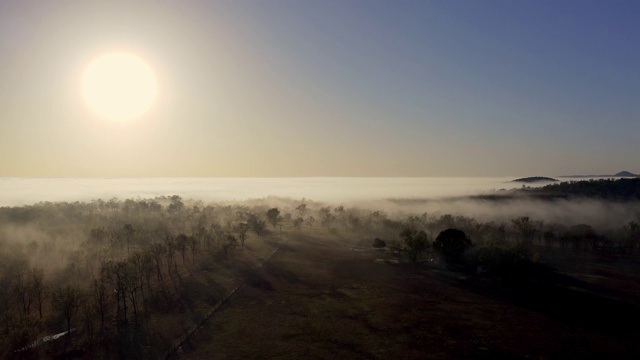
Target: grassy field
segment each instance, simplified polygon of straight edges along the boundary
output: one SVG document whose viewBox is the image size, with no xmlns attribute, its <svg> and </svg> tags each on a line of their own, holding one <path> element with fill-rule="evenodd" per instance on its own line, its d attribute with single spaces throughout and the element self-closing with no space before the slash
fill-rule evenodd
<svg viewBox="0 0 640 360">
<path fill-rule="evenodd" d="M 291 359 L 378 359 L 563 359 L 570 358 L 593 359 L 636 359 L 640 354 L 640 336 L 638 300 L 638 272 L 623 275 L 616 264 L 572 263 L 559 258 L 554 261 L 567 265 L 566 273 L 555 274 L 547 281 L 514 288 L 503 284 L 501 280 L 474 276 L 448 270 L 442 266 L 419 266 L 384 263 L 375 259 L 392 258 L 388 251 L 373 249 L 368 241 L 345 234 L 314 231 L 284 233 L 282 240 L 287 242 L 268 263 L 246 277 L 245 285 L 179 350 L 177 357 L 188 359 L 255 359 L 268 358 Z"/>
</svg>

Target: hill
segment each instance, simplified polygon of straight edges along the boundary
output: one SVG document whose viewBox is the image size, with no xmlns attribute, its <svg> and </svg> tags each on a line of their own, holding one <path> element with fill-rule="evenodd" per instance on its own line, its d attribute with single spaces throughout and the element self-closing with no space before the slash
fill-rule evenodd
<svg viewBox="0 0 640 360">
<path fill-rule="evenodd" d="M 600 178 L 621 177 L 638 177 L 639 175 L 632 173 L 628 171 L 621 171 L 617 173 L 612 175 L 611 174 L 607 175 L 563 175 L 558 177 L 586 178 Z"/>
<path fill-rule="evenodd" d="M 640 177 L 631 178 L 587 180 L 564 182 L 554 184 L 550 184 L 540 188 L 522 190 L 531 195 L 541 197 L 573 197 L 596 198 L 623 201 L 640 200 Z"/>
<path fill-rule="evenodd" d="M 541 182 L 556 182 L 560 180 L 558 180 L 553 178 L 537 176 L 535 177 L 528 177 L 516 179 L 511 182 L 515 182 L 530 183 Z"/>
</svg>

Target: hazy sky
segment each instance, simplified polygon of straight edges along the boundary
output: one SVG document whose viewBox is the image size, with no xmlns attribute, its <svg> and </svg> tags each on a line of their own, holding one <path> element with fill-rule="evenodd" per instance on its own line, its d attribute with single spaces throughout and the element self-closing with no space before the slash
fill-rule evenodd
<svg viewBox="0 0 640 360">
<path fill-rule="evenodd" d="M 640 2 L 636 1 L 268 1 L 46 1 L 0 1 L 0 176 L 94 176 L 105 177 L 162 176 L 513 176 L 611 173 L 621 170 L 640 171 Z M 79 88 L 84 68 L 98 55 L 118 50 L 131 52 L 145 60 L 157 76 L 160 94 L 149 112 L 137 119 L 120 123 L 100 118 L 85 105 Z"/>
</svg>

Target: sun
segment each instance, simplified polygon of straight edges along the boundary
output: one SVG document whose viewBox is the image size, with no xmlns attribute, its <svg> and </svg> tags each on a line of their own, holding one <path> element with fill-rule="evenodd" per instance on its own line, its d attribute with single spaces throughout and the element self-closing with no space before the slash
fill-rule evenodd
<svg viewBox="0 0 640 360">
<path fill-rule="evenodd" d="M 150 109 L 157 97 L 158 87 L 156 76 L 150 66 L 141 58 L 133 54 L 125 52 L 113 52 L 99 56 L 89 63 L 84 71 L 82 79 L 82 94 L 89 108 L 102 117 L 113 120 L 125 121 L 140 117 Z"/>
</svg>

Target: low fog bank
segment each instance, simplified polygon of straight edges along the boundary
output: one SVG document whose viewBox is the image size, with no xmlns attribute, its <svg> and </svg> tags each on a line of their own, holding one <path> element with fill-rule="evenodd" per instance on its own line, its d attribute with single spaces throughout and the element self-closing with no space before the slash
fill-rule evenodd
<svg viewBox="0 0 640 360">
<path fill-rule="evenodd" d="M 341 179 L 311 178 L 295 179 L 0 179 L 0 291 L 0 330 L 0 358 L 32 343 L 42 334 L 59 332 L 66 315 L 66 329 L 78 328 L 75 338 L 87 342 L 85 348 L 106 352 L 105 358 L 115 358 L 121 351 L 116 340 L 131 329 L 150 337 L 137 343 L 159 349 L 202 320 L 201 304 L 217 307 L 236 280 L 245 277 L 249 264 L 270 254 L 286 239 L 313 239 L 318 235 L 388 245 L 394 261 L 427 262 L 438 251 L 446 259 L 464 255 L 465 269 L 486 268 L 490 275 L 522 281 L 542 258 L 552 262 L 554 254 L 569 255 L 577 262 L 593 256 L 636 260 L 640 250 L 640 195 L 635 184 L 597 184 L 599 193 L 632 185 L 634 196 L 609 197 L 609 201 L 575 197 L 541 197 L 534 191 L 490 191 L 508 187 L 503 179 L 449 179 L 443 178 Z M 450 256 L 438 238 L 452 233 L 461 234 L 465 252 Z M 182 328 L 156 326 L 173 323 L 180 316 Z M 473 196 L 484 192 L 502 196 Z M 625 274 L 634 269 L 619 267 Z M 133 342 L 125 338 L 126 349 Z"/>
<path fill-rule="evenodd" d="M 633 202 L 619 202 L 590 199 L 565 199 L 543 200 L 525 196 L 498 201 L 468 197 L 473 195 L 503 193 L 502 189 L 521 188 L 522 184 L 511 182 L 511 178 L 128 178 L 103 179 L 69 178 L 0 178 L 0 206 L 21 206 L 46 202 L 90 202 L 99 200 L 151 199 L 177 195 L 189 203 L 228 205 L 245 205 L 294 209 L 303 197 L 317 208 L 328 205 L 358 208 L 364 211 L 382 211 L 394 218 L 400 219 L 409 215 L 421 214 L 438 215 L 451 214 L 471 217 L 481 221 L 507 222 L 515 217 L 527 216 L 533 219 L 570 226 L 577 224 L 589 224 L 595 228 L 605 230 L 619 227 L 638 219 L 640 212 L 640 204 Z M 541 186 L 547 183 L 533 185 Z"/>
<path fill-rule="evenodd" d="M 426 213 L 432 215 L 454 214 L 473 218 L 482 222 L 494 221 L 499 222 L 507 222 L 516 217 L 527 216 L 531 219 L 568 226 L 587 224 L 596 229 L 604 231 L 618 228 L 632 221 L 637 221 L 640 216 L 640 203 L 634 202 L 615 202 L 591 199 L 582 199 L 568 200 L 564 199 L 548 200 L 532 199 L 526 197 L 500 201 L 466 199 L 462 198 L 443 200 L 403 201 L 394 200 L 361 202 L 357 203 L 360 207 L 384 209 L 397 216 Z"/>
<path fill-rule="evenodd" d="M 510 182 L 514 177 L 504 178 L 117 178 L 109 179 L 73 178 L 0 178 L 0 206 L 18 206 L 50 201 L 89 201 L 95 199 L 117 199 L 153 198 L 157 196 L 178 195 L 186 199 L 197 199 L 205 201 L 239 201 L 270 196 L 284 197 L 297 199 L 304 197 L 326 202 L 376 200 L 392 198 L 440 198 L 489 193 L 496 190 L 517 188 L 523 185 Z"/>
<path fill-rule="evenodd" d="M 74 270 L 68 267 L 82 263 L 89 245 L 96 240 L 97 232 L 108 246 L 120 246 L 118 256 L 126 252 L 122 246 L 125 236 L 122 229 L 128 224 L 133 225 L 138 251 L 151 243 L 182 234 L 195 237 L 205 229 L 221 241 L 220 231 L 234 231 L 236 224 L 254 219 L 266 226 L 269 220 L 265 216 L 269 209 L 278 208 L 279 219 L 288 231 L 295 229 L 297 220 L 304 227 L 349 229 L 359 236 L 369 237 L 376 235 L 386 239 L 397 239 L 403 226 L 418 221 L 427 228 L 432 239 L 441 231 L 451 227 L 462 227 L 475 241 L 493 234 L 490 230 L 479 232 L 484 223 L 491 228 L 512 228 L 514 219 L 527 217 L 540 234 L 547 231 L 559 234 L 575 225 L 587 224 L 600 234 L 622 239 L 631 224 L 637 224 L 640 219 L 640 202 L 618 202 L 588 199 L 574 200 L 561 199 L 549 200 L 521 197 L 501 201 L 481 200 L 468 198 L 423 200 L 361 200 L 328 202 L 304 198 L 266 197 L 240 201 L 231 200 L 212 202 L 195 199 L 184 199 L 178 196 L 164 196 L 144 199 L 108 199 L 83 202 L 43 202 L 33 205 L 0 208 L 0 256 L 16 253 L 25 255 L 29 262 L 43 268 L 45 273 L 62 271 L 61 279 L 72 275 Z"/>
<path fill-rule="evenodd" d="M 607 231 L 619 228 L 631 222 L 640 220 L 640 202 L 620 202 L 592 199 L 565 199 L 543 200 L 524 196 L 511 199 L 498 201 L 473 199 L 464 197 L 436 199 L 391 199 L 340 201 L 313 201 L 316 199 L 302 198 L 298 199 L 277 197 L 270 197 L 246 200 L 241 202 L 229 201 L 218 203 L 225 206 L 240 205 L 266 207 L 277 207 L 285 211 L 294 212 L 295 207 L 300 204 L 301 199 L 308 204 L 309 208 L 316 209 L 327 206 L 333 208 L 342 206 L 347 209 L 352 209 L 359 213 L 369 213 L 377 210 L 395 220 L 402 220 L 410 216 L 422 215 L 426 213 L 431 218 L 447 215 L 461 216 L 473 218 L 479 222 L 486 222 L 509 223 L 512 219 L 525 216 L 537 221 L 542 221 L 547 224 L 555 224 L 568 227 L 581 224 L 587 224 L 600 231 Z"/>
</svg>

